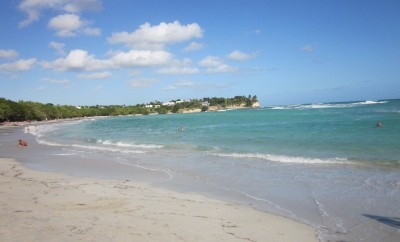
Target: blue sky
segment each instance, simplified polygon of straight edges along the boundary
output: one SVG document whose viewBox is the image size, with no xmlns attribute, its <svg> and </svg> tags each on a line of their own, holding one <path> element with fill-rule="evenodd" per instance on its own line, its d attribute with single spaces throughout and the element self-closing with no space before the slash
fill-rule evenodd
<svg viewBox="0 0 400 242">
<path fill-rule="evenodd" d="M 223 0 L 79 0 L 0 0 L 0 85 L 0 96 L 16 101 L 25 100 L 58 104 L 85 105 L 136 104 L 177 99 L 212 97 L 232 97 L 238 95 L 257 95 L 262 105 L 269 105 L 400 98 L 400 0 L 306 0 L 302 1 L 292 0 Z"/>
</svg>

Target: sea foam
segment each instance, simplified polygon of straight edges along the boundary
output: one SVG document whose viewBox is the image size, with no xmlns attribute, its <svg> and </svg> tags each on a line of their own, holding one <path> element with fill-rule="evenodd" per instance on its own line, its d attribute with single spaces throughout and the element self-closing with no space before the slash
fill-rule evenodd
<svg viewBox="0 0 400 242">
<path fill-rule="evenodd" d="M 348 159 L 344 158 L 331 158 L 323 159 L 319 158 L 299 157 L 290 156 L 276 155 L 269 154 L 251 153 L 211 153 L 209 154 L 222 157 L 243 158 L 253 158 L 258 159 L 275 162 L 288 163 L 311 164 L 349 164 L 351 163 Z"/>
<path fill-rule="evenodd" d="M 271 109 L 276 110 L 300 109 L 317 109 L 338 108 L 349 108 L 361 106 L 365 105 L 384 104 L 388 102 L 386 101 L 371 101 L 367 100 L 367 101 L 356 102 L 344 103 L 326 103 L 306 104 L 301 104 L 293 105 L 279 106 L 271 107 Z"/>
</svg>

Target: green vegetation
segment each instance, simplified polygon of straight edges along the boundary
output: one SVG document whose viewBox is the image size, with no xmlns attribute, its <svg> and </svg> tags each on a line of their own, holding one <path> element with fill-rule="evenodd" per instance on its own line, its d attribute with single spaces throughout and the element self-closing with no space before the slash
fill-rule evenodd
<svg viewBox="0 0 400 242">
<path fill-rule="evenodd" d="M 21 101 L 15 102 L 4 98 L 0 98 L 0 122 L 9 122 L 34 120 L 38 121 L 71 118 L 82 117 L 105 116 L 130 115 L 142 114 L 145 115 L 152 113 L 166 114 L 167 113 L 177 113 L 189 110 L 194 110 L 198 109 L 202 111 L 207 111 L 212 106 L 222 109 L 230 107 L 252 107 L 253 104 L 257 102 L 257 96 L 249 97 L 241 96 L 236 96 L 233 98 L 219 98 L 215 97 L 211 98 L 195 99 L 186 101 L 180 100 L 175 100 L 171 101 L 172 105 L 164 105 L 158 101 L 152 102 L 148 105 L 140 104 L 133 106 L 118 105 L 102 106 L 85 106 L 79 107 L 68 105 L 54 105 L 51 103 L 44 104 L 36 102 L 26 101 Z"/>
<path fill-rule="evenodd" d="M 202 99 L 209 102 L 209 106 L 216 106 L 225 108 L 231 106 L 238 106 L 245 105 L 245 107 L 252 107 L 253 103 L 258 102 L 257 97 L 258 96 L 253 96 L 252 98 L 250 94 L 248 97 L 242 96 L 236 96 L 233 98 L 215 98 L 217 97 L 211 98 L 206 98 Z"/>
</svg>

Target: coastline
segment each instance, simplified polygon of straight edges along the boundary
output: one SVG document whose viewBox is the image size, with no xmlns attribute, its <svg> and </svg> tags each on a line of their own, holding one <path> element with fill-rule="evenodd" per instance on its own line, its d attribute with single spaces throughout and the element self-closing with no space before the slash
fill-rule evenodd
<svg viewBox="0 0 400 242">
<path fill-rule="evenodd" d="M 10 128 L 21 127 L 29 125 L 34 125 L 32 126 L 38 125 L 42 125 L 54 123 L 59 123 L 64 122 L 81 120 L 90 119 L 103 118 L 108 116 L 94 116 L 92 117 L 78 117 L 74 118 L 56 119 L 52 120 L 34 121 L 24 121 L 10 122 L 6 122 L 0 123 L 0 129 Z"/>
<path fill-rule="evenodd" d="M 256 210 L 247 206 L 231 203 L 209 198 L 199 194 L 174 192 L 166 189 L 153 187 L 145 183 L 129 180 L 105 179 L 70 176 L 53 172 L 33 170 L 10 158 L 0 158 L 0 190 L 2 194 L 0 198 L 1 210 L 0 236 L 7 241 L 72 240 L 117 241 L 174 241 L 178 240 L 189 241 L 240 241 L 244 240 L 259 241 L 317 241 L 316 230 L 312 227 L 278 216 Z M 13 148 L 17 153 L 19 148 L 13 147 L 9 144 L 0 148 L 7 149 Z M 29 148 L 23 152 L 30 152 Z"/>
<path fill-rule="evenodd" d="M 123 181 L 75 177 L 54 173 L 33 170 L 26 168 L 14 160 L 7 158 L 0 158 L 0 171 L 1 213 L 0 236 L 6 241 L 37 241 L 41 240 L 60 241 L 70 240 L 115 241 L 174 241 L 178 240 L 189 241 L 241 241 L 245 240 L 256 241 L 317 241 L 315 230 L 309 226 L 281 217 L 258 211 L 242 205 L 233 204 L 208 198 L 201 195 L 179 193 L 128 180 Z"/>
<path fill-rule="evenodd" d="M 22 121 L 10 121 L 0 122 L 0 129 L 8 128 L 13 127 L 18 127 L 30 125 L 42 125 L 52 123 L 57 123 L 61 122 L 81 120 L 90 119 L 94 119 L 111 117 L 132 116 L 142 116 L 145 114 L 127 114 L 129 115 L 101 116 L 87 116 L 83 117 L 65 118 L 45 120 L 37 121 L 38 120 Z M 261 107 L 258 102 L 251 107 L 239 106 L 230 106 L 224 107 L 214 106 L 210 106 L 208 112 L 228 111 L 232 110 L 249 109 L 256 109 Z M 204 112 L 200 108 L 196 108 L 192 109 L 188 108 L 184 108 L 175 114 L 184 114 L 199 113 Z M 153 112 L 155 113 L 150 113 L 145 115 L 161 115 L 163 114 Z M 171 111 L 165 114 L 173 114 Z"/>
</svg>

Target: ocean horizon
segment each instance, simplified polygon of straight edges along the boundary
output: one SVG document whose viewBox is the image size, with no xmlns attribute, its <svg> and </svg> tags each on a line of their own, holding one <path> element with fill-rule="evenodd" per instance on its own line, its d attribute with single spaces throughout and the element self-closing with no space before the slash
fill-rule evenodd
<svg viewBox="0 0 400 242">
<path fill-rule="evenodd" d="M 101 176 L 123 179 L 136 179 L 154 185 L 187 192 L 196 192 L 249 205 L 257 209 L 290 218 L 315 227 L 320 241 L 390 241 L 388 235 L 396 235 L 400 221 L 400 148 L 400 99 L 271 106 L 255 109 L 246 109 L 184 114 L 109 117 L 93 118 L 25 127 L 26 135 L 45 148 L 46 158 L 31 162 L 30 166 L 41 169 L 57 170 L 61 172 L 73 163 L 74 168 L 68 167 L 73 174 L 96 176 L 96 169 L 101 170 Z M 94 160 L 89 165 L 79 166 L 79 162 L 87 159 Z M 26 160 L 21 153 L 19 159 Z M 385 224 L 380 221 L 393 221 Z"/>
</svg>

